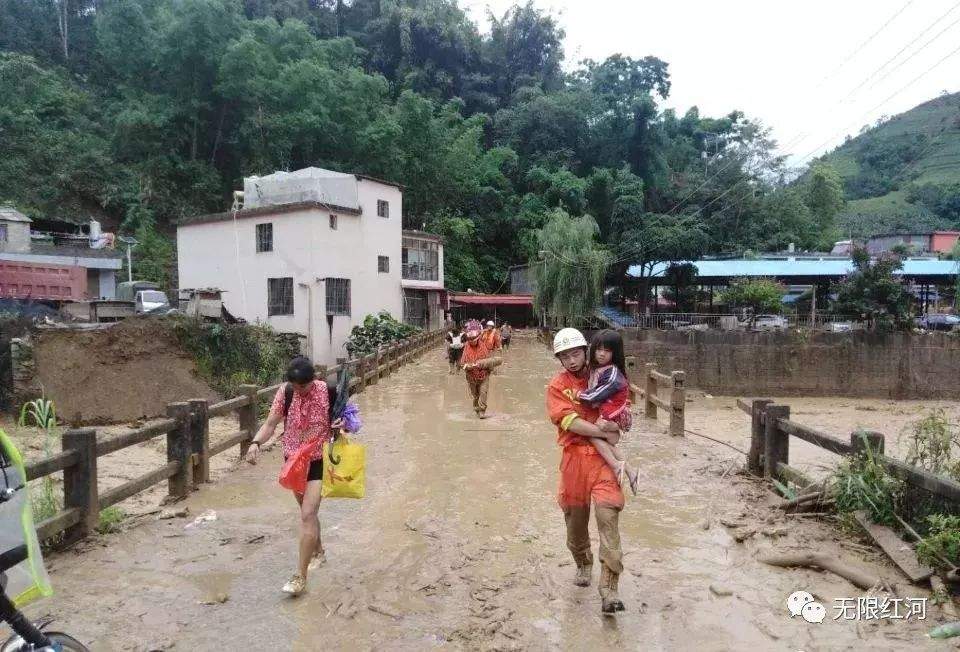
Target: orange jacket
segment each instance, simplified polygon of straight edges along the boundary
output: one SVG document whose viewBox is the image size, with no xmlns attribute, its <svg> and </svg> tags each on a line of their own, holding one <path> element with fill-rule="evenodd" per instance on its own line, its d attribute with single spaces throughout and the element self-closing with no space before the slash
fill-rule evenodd
<svg viewBox="0 0 960 652">
<path fill-rule="evenodd" d="M 464 346 L 462 356 L 460 361 L 462 365 L 472 364 L 492 358 L 493 351 L 482 336 L 474 341 L 467 341 Z M 482 380 L 490 374 L 490 368 L 474 368 L 466 371 L 467 376 L 474 380 Z"/>
<path fill-rule="evenodd" d="M 502 340 L 499 329 L 494 328 L 489 330 L 485 329 L 482 333 L 480 339 L 486 342 L 490 350 L 494 351 L 502 348 Z"/>
<path fill-rule="evenodd" d="M 560 446 L 565 447 L 572 445 L 585 445 L 590 446 L 588 439 L 569 432 L 567 429 L 576 418 L 582 418 L 591 423 L 595 423 L 599 416 L 599 410 L 581 402 L 576 398 L 579 392 L 586 391 L 588 387 L 588 375 L 581 379 L 564 370 L 553 377 L 547 387 L 546 403 L 548 416 L 558 429 L 558 442 Z"/>
</svg>

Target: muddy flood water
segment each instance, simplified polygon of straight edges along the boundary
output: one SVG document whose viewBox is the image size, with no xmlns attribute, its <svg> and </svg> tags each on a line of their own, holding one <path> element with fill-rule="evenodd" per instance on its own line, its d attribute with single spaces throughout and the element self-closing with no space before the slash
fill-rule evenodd
<svg viewBox="0 0 960 652">
<path fill-rule="evenodd" d="M 474 419 L 463 377 L 449 375 L 441 349 L 431 353 L 356 397 L 366 423 L 359 438 L 367 447 L 367 496 L 362 500 L 325 500 L 320 515 L 328 563 L 310 576 L 307 594 L 292 600 L 279 591 L 296 566 L 297 509 L 293 499 L 276 482 L 281 455 L 276 447 L 256 467 L 240 464 L 185 500 L 190 516 L 168 520 L 140 519 L 140 524 L 48 558 L 56 596 L 28 608 L 31 616 L 54 615 L 55 625 L 100 650 L 431 650 L 942 650 L 953 646 L 928 640 L 923 634 L 940 621 L 939 609 L 929 604 L 926 621 L 834 621 L 834 600 L 863 594 L 843 579 L 816 571 L 775 569 L 755 559 L 768 551 L 822 551 L 899 582 L 899 597 L 929 597 L 929 593 L 904 581 L 880 556 L 850 544 L 830 524 L 786 517 L 771 509 L 773 494 L 737 472 L 742 457 L 728 448 L 694 437 L 670 438 L 664 424 L 637 418 L 622 446 L 641 469 L 641 496 L 629 496 L 620 521 L 626 568 L 619 584 L 627 610 L 614 618 L 600 616 L 596 565 L 591 588 L 575 588 L 561 512 L 555 502 L 559 456 L 555 430 L 544 417 L 544 385 L 559 366 L 533 335 L 521 335 L 492 380 L 489 421 Z M 821 625 L 790 617 L 785 600 L 795 590 L 809 590 L 830 612 Z M 738 544 L 720 520 L 757 524 L 759 534 Z M 206 510 L 215 510 L 217 519 L 185 527 Z M 711 433 L 711 419 L 696 418 L 696 430 Z"/>
</svg>

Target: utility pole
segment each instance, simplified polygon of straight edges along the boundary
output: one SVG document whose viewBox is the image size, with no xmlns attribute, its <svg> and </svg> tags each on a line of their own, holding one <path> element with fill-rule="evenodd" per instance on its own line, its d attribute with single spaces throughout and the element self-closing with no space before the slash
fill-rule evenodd
<svg viewBox="0 0 960 652">
<path fill-rule="evenodd" d="M 811 315 L 811 323 L 810 328 L 815 330 L 816 324 L 816 307 L 817 293 L 818 287 L 815 282 L 812 287 Z"/>
<path fill-rule="evenodd" d="M 137 245 L 140 243 L 135 238 L 127 236 L 121 236 L 117 238 L 127 246 L 127 256 L 128 278 L 128 282 L 132 282 L 132 247 Z"/>
</svg>

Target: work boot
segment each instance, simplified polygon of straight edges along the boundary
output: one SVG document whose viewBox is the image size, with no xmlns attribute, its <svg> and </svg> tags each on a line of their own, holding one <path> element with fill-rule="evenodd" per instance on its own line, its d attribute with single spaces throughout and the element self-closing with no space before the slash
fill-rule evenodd
<svg viewBox="0 0 960 652">
<path fill-rule="evenodd" d="M 618 595 L 618 586 L 619 574 L 615 573 L 608 568 L 605 564 L 601 564 L 601 575 L 599 587 L 599 591 L 601 596 L 601 609 L 603 614 L 612 614 L 618 611 L 624 611 L 625 607 Z"/>
</svg>

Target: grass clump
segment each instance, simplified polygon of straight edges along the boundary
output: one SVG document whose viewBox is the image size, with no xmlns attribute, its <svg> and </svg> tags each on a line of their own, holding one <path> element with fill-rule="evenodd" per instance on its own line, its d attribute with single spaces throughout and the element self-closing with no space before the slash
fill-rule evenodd
<svg viewBox="0 0 960 652">
<path fill-rule="evenodd" d="M 100 511 L 99 520 L 96 530 L 101 534 L 119 532 L 123 521 L 127 515 L 121 509 L 115 506 L 111 506 Z"/>
<path fill-rule="evenodd" d="M 894 525 L 898 523 L 896 516 L 898 506 L 903 493 L 903 483 L 889 473 L 879 460 L 877 454 L 868 447 L 864 452 L 846 459 L 839 466 L 832 480 L 833 489 L 837 510 L 842 513 L 849 513 L 866 510 L 873 522 L 888 525 Z"/>
<path fill-rule="evenodd" d="M 42 397 L 26 403 L 22 407 L 18 423 L 22 427 L 34 427 L 43 437 L 45 458 L 52 456 L 56 438 L 56 430 L 57 422 L 55 406 L 53 402 Z M 34 522 L 40 522 L 57 514 L 60 509 L 60 502 L 55 493 L 53 479 L 49 474 L 40 480 L 41 490 L 32 494 L 32 505 Z"/>
</svg>

